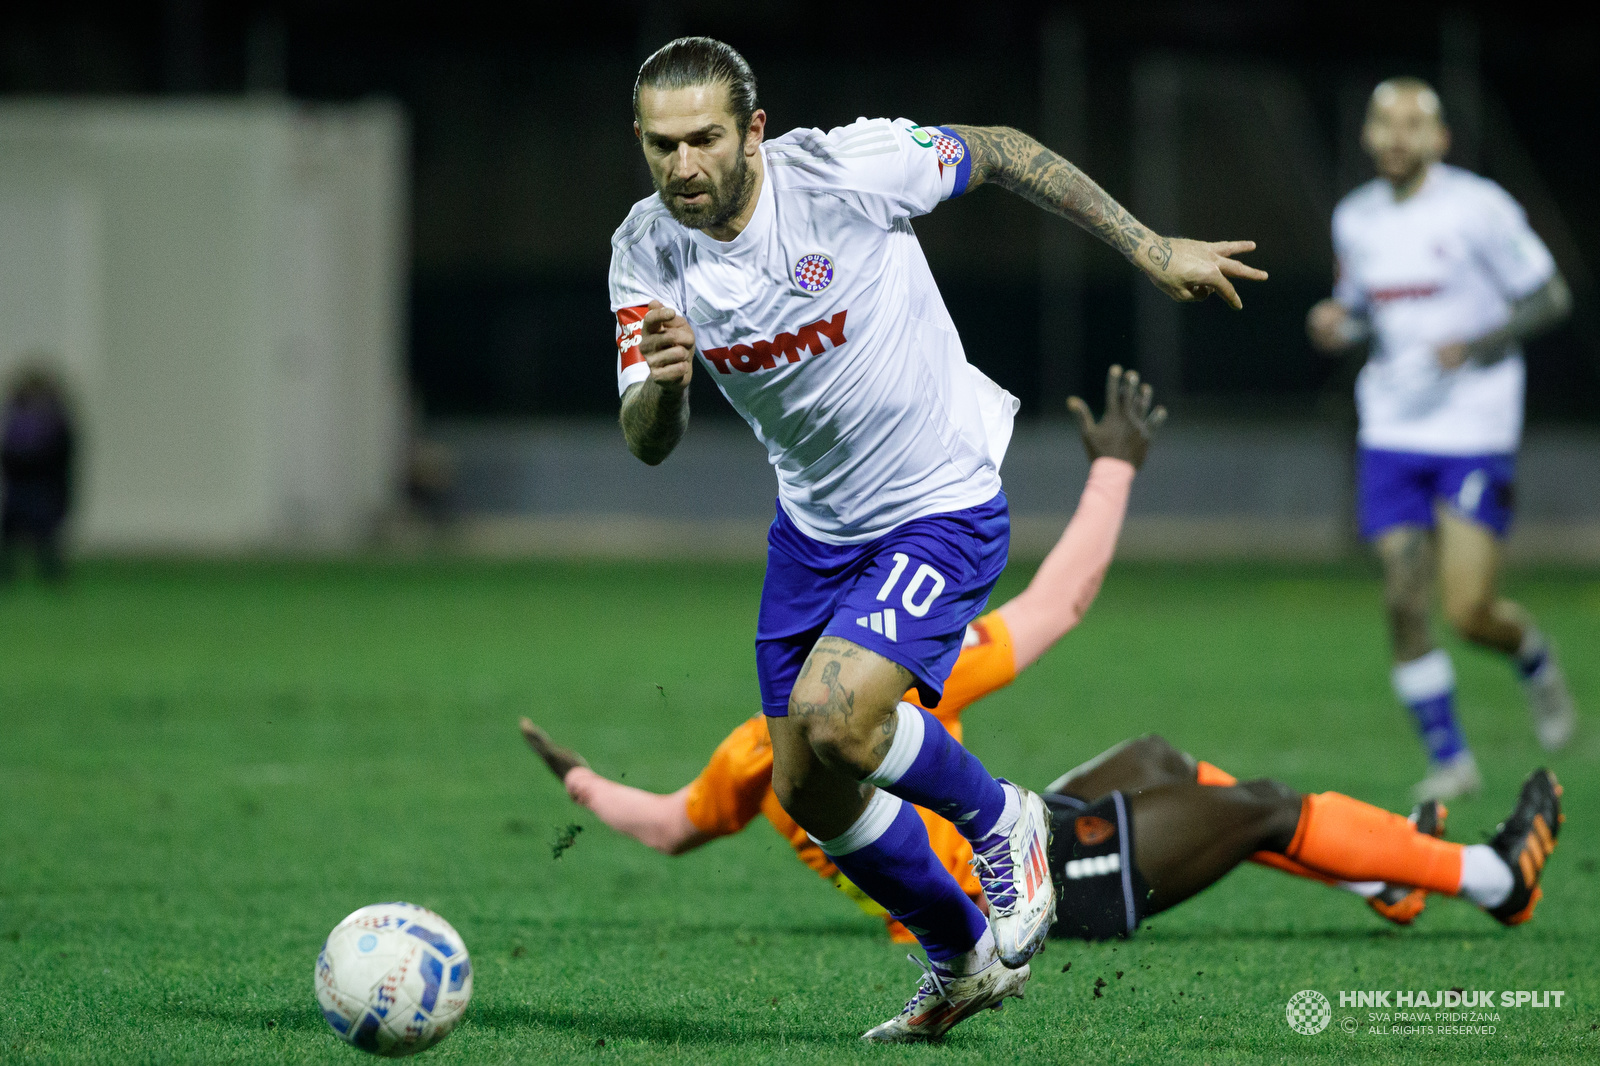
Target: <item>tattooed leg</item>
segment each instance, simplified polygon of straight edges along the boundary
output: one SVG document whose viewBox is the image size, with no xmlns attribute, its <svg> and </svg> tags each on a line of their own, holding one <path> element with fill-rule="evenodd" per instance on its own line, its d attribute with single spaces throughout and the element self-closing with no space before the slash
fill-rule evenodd
<svg viewBox="0 0 1600 1066">
<path fill-rule="evenodd" d="M 881 790 L 863 780 L 883 762 L 883 753 L 893 746 L 893 731 L 883 727 L 899 719 L 899 702 L 912 681 L 908 671 L 885 658 L 842 639 L 825 637 L 813 648 L 793 688 L 787 716 L 768 718 L 774 754 L 773 786 L 784 809 L 807 830 L 844 876 L 915 933 L 934 965 L 952 966 L 984 943 L 989 922 L 932 851 L 924 823 L 911 804 L 917 801 L 886 782 Z M 993 946 L 964 963 L 980 968 L 993 960 Z"/>
<path fill-rule="evenodd" d="M 1434 643 L 1429 628 L 1429 603 L 1433 580 L 1434 556 L 1430 532 L 1418 526 L 1404 524 L 1384 534 L 1377 540 L 1377 550 L 1384 567 L 1384 591 L 1394 660 L 1398 663 L 1412 662 L 1434 649 Z"/>
</svg>

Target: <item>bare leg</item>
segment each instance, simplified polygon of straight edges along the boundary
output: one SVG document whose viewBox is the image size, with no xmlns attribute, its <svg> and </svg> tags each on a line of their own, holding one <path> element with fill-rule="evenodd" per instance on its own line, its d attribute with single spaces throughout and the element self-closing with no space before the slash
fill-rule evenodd
<svg viewBox="0 0 1600 1066">
<path fill-rule="evenodd" d="M 975 976 L 1008 959 L 1014 943 L 1023 948 L 1034 946 L 1007 935 L 1019 924 L 994 929 L 931 849 L 925 826 L 912 803 L 937 811 L 968 812 L 955 823 L 986 834 L 1003 814 L 1008 794 L 928 713 L 910 707 L 903 715 L 898 706 L 912 679 L 909 670 L 874 652 L 840 638 L 824 637 L 813 647 L 791 691 L 787 715 L 770 720 L 774 792 L 787 813 L 813 836 L 841 873 L 918 936 L 932 964 L 951 976 Z M 887 778 L 879 773 L 887 755 L 903 737 L 913 747 Z M 992 817 L 983 829 L 971 821 L 987 809 Z M 1050 898 L 1042 891 L 1034 902 Z"/>
<path fill-rule="evenodd" d="M 1496 594 L 1501 547 L 1489 529 L 1440 506 L 1438 510 L 1441 583 L 1445 616 L 1464 639 L 1514 658 L 1528 699 L 1536 736 L 1547 750 L 1557 750 L 1569 742 L 1576 728 L 1578 714 L 1563 674 L 1547 643 L 1524 608 Z"/>
<path fill-rule="evenodd" d="M 1062 794 L 1092 802 L 1118 789 L 1131 797 L 1144 790 L 1172 784 L 1195 784 L 1197 765 L 1193 757 L 1177 749 L 1160 736 L 1151 734 L 1119 744 L 1067 773 L 1047 787 L 1046 792 Z"/>
<path fill-rule="evenodd" d="M 1429 631 L 1428 620 L 1434 553 L 1429 532 L 1414 525 L 1403 525 L 1387 531 L 1377 540 L 1376 548 L 1384 568 L 1384 591 L 1394 661 L 1398 664 L 1413 661 L 1433 650 L 1435 645 Z"/>
<path fill-rule="evenodd" d="M 1197 784 L 1198 764 L 1192 756 L 1177 749 L 1159 735 L 1151 734 L 1116 746 L 1058 779 L 1045 791 L 1064 794 L 1092 802 L 1114 790 L 1120 790 L 1131 799 L 1152 790 L 1174 785 Z M 1274 851 L 1258 849 L 1247 856 L 1249 860 L 1300 877 L 1348 890 L 1368 898 L 1383 888 L 1379 883 L 1349 883 L 1314 871 Z M 1239 784 L 1229 779 L 1225 788 Z"/>
<path fill-rule="evenodd" d="M 773 787 L 783 808 L 816 838 L 826 840 L 843 834 L 860 816 L 873 789 L 860 781 L 880 765 L 893 740 L 897 705 L 914 680 L 907 669 L 875 653 L 838 638 L 822 637 L 807 659 L 791 694 L 788 716 L 769 721 L 774 756 Z"/>
<path fill-rule="evenodd" d="M 1416 525 L 1403 525 L 1381 535 L 1376 546 L 1385 569 L 1385 594 L 1394 662 L 1391 679 L 1397 696 L 1408 708 L 1428 754 L 1430 773 L 1412 789 L 1418 800 L 1446 800 L 1478 789 L 1482 781 L 1454 711 L 1455 685 L 1453 665 L 1447 652 L 1437 648 L 1429 630 L 1429 612 L 1437 539 Z"/>
<path fill-rule="evenodd" d="M 792 715 L 782 718 L 772 718 L 769 722 L 774 757 L 773 786 L 783 809 L 817 839 L 827 840 L 842 834 L 860 817 L 874 789 L 851 776 L 830 768 L 818 757 L 808 741 L 801 725 Z"/>
<path fill-rule="evenodd" d="M 1201 786 L 1193 783 L 1160 785 L 1130 797 L 1136 865 L 1151 889 L 1151 913 L 1168 908 L 1207 888 L 1257 851 L 1282 852 L 1293 838 L 1300 816 L 1302 796 L 1282 783 L 1264 779 L 1227 787 Z"/>
<path fill-rule="evenodd" d="M 1529 619 L 1527 612 L 1514 602 L 1497 597 L 1501 550 L 1493 532 L 1479 523 L 1462 518 L 1442 506 L 1437 512 L 1439 568 L 1444 613 L 1452 626 L 1465 640 L 1511 656 L 1518 651 Z"/>
</svg>

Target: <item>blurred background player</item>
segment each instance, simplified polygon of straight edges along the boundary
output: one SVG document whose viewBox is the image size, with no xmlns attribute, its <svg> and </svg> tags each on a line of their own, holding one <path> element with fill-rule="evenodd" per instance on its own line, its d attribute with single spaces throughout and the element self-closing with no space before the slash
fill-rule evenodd
<svg viewBox="0 0 1600 1066">
<path fill-rule="evenodd" d="M 758 677 L 774 755 L 773 788 L 781 803 L 849 878 L 917 934 L 931 965 L 911 1003 L 942 1029 L 1022 991 L 1029 959 L 1047 933 L 1055 895 L 1043 873 L 1049 814 L 1036 794 L 993 776 L 924 708 L 937 705 L 969 624 L 979 615 L 1003 567 L 1009 540 L 1009 512 L 998 470 L 1016 403 L 969 365 L 909 221 L 977 185 L 992 182 L 1082 226 L 1116 248 L 1174 299 L 1197 300 L 1216 292 L 1238 307 L 1231 279 L 1266 275 L 1229 257 L 1254 248 L 1249 242 L 1210 244 L 1163 237 L 1142 225 L 1078 169 L 1031 138 L 1005 127 L 921 127 L 905 120 L 864 120 L 829 131 L 798 129 L 767 142 L 753 74 L 742 56 L 722 42 L 696 36 L 671 42 L 645 61 L 634 87 L 635 128 L 658 195 L 636 203 L 612 239 L 611 302 L 616 318 L 620 420 L 631 452 L 652 466 L 666 460 L 688 427 L 688 390 L 696 359 L 767 448 L 779 484 L 756 640 Z M 944 813 L 971 843 L 990 913 L 980 912 L 938 861 L 912 804 Z M 888 1043 L 937 1036 L 903 1014 L 864 1035 Z M 924 707 L 902 699 L 915 686 Z"/>
<path fill-rule="evenodd" d="M 24 547 L 32 546 L 40 575 L 48 580 L 60 580 L 65 574 L 60 536 L 70 509 L 74 431 L 63 389 L 49 373 L 36 367 L 20 372 L 5 402 L 0 444 L 0 583 L 14 577 Z"/>
<path fill-rule="evenodd" d="M 1455 674 L 1448 653 L 1436 645 L 1428 627 L 1432 583 L 1437 572 L 1444 613 L 1462 638 L 1509 656 L 1522 679 L 1538 740 L 1548 751 L 1563 747 L 1575 731 L 1576 711 L 1552 647 L 1525 610 L 1497 594 L 1501 547 L 1512 517 L 1515 455 L 1521 436 L 1525 374 L 1520 343 L 1558 324 L 1570 310 L 1570 294 L 1548 251 L 1513 198 L 1490 180 L 1441 162 L 1450 142 L 1438 96 L 1426 83 L 1410 77 L 1381 82 L 1370 98 L 1362 141 L 1380 176 L 1341 200 L 1332 219 L 1337 276 L 1335 295 L 1311 308 L 1307 332 L 1317 347 L 1332 354 L 1371 341 L 1371 354 L 1358 379 L 1360 529 L 1382 559 L 1394 664 L 1393 689 L 1411 711 L 1429 753 L 1430 772 L 1415 788 L 1417 797 L 1446 799 L 1479 788 L 1480 774 L 1455 715 Z"/>
</svg>

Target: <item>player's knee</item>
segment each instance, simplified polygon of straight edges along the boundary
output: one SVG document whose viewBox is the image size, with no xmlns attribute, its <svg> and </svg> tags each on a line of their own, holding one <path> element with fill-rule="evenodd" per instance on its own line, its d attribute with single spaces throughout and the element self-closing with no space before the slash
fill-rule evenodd
<svg viewBox="0 0 1600 1066">
<path fill-rule="evenodd" d="M 1446 618 L 1453 629 L 1462 637 L 1470 641 L 1481 640 L 1492 623 L 1492 601 L 1478 596 L 1448 596 L 1444 598 L 1443 608 Z"/>
<path fill-rule="evenodd" d="M 798 684 L 789 704 L 790 718 L 800 724 L 803 736 L 818 759 L 831 768 L 858 777 L 865 776 L 876 764 L 873 748 L 882 740 L 880 731 L 872 727 L 879 717 L 863 712 L 868 708 L 854 708 L 855 714 L 820 712 L 818 704 L 808 704 Z"/>
<path fill-rule="evenodd" d="M 822 763 L 832 769 L 857 777 L 862 777 L 871 772 L 873 765 L 871 757 L 872 747 L 871 742 L 858 736 L 844 723 L 831 721 L 820 725 L 809 732 L 808 736 L 813 752 Z"/>
<path fill-rule="evenodd" d="M 771 786 L 780 805 L 785 811 L 791 813 L 800 793 L 801 782 L 794 776 L 775 762 L 772 775 Z"/>
<path fill-rule="evenodd" d="M 1245 796 L 1250 806 L 1258 837 L 1269 850 L 1282 851 L 1293 838 L 1298 826 L 1302 804 L 1302 795 L 1281 782 L 1269 779 L 1258 779 L 1241 783 L 1236 789 Z"/>
</svg>

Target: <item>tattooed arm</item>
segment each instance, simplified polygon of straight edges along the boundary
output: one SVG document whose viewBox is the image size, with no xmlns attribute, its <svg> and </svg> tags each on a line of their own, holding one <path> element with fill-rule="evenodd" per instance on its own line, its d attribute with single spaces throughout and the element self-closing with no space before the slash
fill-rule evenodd
<svg viewBox="0 0 1600 1066">
<path fill-rule="evenodd" d="M 1217 292 L 1235 308 L 1243 306 L 1229 278 L 1266 279 L 1267 274 L 1229 257 L 1255 249 L 1253 241 L 1211 243 L 1164 237 L 1148 229 L 1075 165 L 1022 132 L 1006 127 L 950 126 L 967 144 L 973 156 L 969 189 L 988 181 L 1012 192 L 1044 209 L 1069 220 L 1108 243 L 1146 273 L 1152 282 L 1175 300 L 1193 301 Z"/>
<path fill-rule="evenodd" d="M 1506 357 L 1514 345 L 1555 328 L 1569 315 L 1572 303 L 1570 288 L 1558 271 L 1542 286 L 1527 296 L 1513 303 L 1510 318 L 1504 326 L 1472 341 L 1447 345 L 1438 352 L 1439 363 L 1447 370 L 1456 368 L 1469 360 L 1481 366 L 1493 365 Z"/>
</svg>

